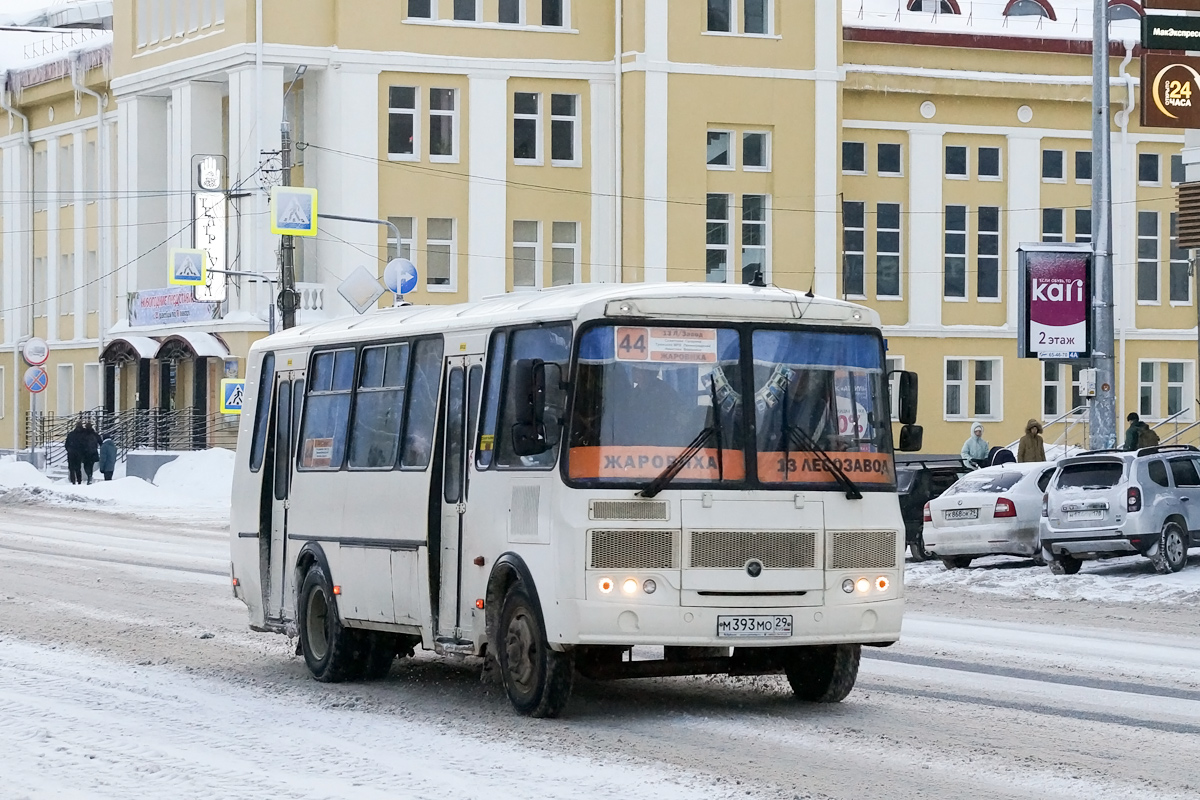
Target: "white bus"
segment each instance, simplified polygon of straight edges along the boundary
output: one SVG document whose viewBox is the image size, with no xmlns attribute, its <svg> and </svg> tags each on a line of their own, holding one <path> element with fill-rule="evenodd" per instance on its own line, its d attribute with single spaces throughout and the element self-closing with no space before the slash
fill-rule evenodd
<svg viewBox="0 0 1200 800">
<path fill-rule="evenodd" d="M 253 629 L 295 635 L 310 672 L 320 682 L 378 678 L 417 647 L 445 654 L 488 657 L 518 713 L 553 717 L 565 707 L 576 672 L 594 679 L 676 675 L 785 673 L 796 695 L 806 701 L 839 702 L 854 685 L 862 645 L 886 646 L 899 638 L 903 603 L 904 529 L 896 496 L 891 417 L 896 408 L 902 449 L 919 449 L 914 374 L 888 375 L 878 316 L 867 308 L 776 288 L 695 284 L 572 286 L 451 306 L 402 307 L 275 334 L 252 346 L 233 494 L 231 536 L 233 593 L 247 604 Z"/>
</svg>

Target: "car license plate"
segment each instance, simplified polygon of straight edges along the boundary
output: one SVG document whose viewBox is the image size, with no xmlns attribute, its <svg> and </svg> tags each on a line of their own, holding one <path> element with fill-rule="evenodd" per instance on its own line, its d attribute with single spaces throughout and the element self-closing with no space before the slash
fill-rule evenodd
<svg viewBox="0 0 1200 800">
<path fill-rule="evenodd" d="M 1104 513 L 1102 509 L 1091 509 L 1087 510 L 1071 511 L 1067 513 L 1068 520 L 1098 520 L 1103 519 Z"/>
<path fill-rule="evenodd" d="M 943 517 L 948 520 L 960 520 L 977 519 L 979 514 L 979 508 L 974 508 L 970 509 L 960 509 L 946 510 Z"/>
<path fill-rule="evenodd" d="M 790 637 L 792 633 L 792 615 L 751 615 L 731 616 L 719 615 L 717 623 L 717 637 Z"/>
</svg>

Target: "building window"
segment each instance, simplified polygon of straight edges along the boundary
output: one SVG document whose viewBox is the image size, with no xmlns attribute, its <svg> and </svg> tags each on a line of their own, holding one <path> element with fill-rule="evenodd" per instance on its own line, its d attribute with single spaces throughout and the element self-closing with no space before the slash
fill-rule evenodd
<svg viewBox="0 0 1200 800">
<path fill-rule="evenodd" d="M 1063 151 L 1059 150 L 1042 150 L 1042 176 L 1043 180 L 1054 181 L 1060 181 L 1064 179 L 1063 166 Z"/>
<path fill-rule="evenodd" d="M 33 178 L 34 212 L 47 211 L 49 193 L 47 156 L 47 151 L 44 149 L 34 150 L 33 169 Z"/>
<path fill-rule="evenodd" d="M 952 0 L 908 0 L 907 6 L 908 10 L 913 11 L 934 13 L 957 14 L 961 13 L 955 6 Z"/>
<path fill-rule="evenodd" d="M 469 21 L 473 22 L 477 20 L 477 0 L 453 0 L 453 16 L 456 21 Z"/>
<path fill-rule="evenodd" d="M 947 146 L 945 149 L 945 173 L 947 177 L 954 178 L 967 178 L 969 174 L 968 165 L 968 148 L 964 146 Z"/>
<path fill-rule="evenodd" d="M 1042 374 L 1043 402 L 1042 416 L 1044 420 L 1051 420 L 1062 414 L 1062 386 L 1059 377 L 1059 371 L 1060 365 L 1046 360 L 1043 364 Z"/>
<path fill-rule="evenodd" d="M 844 296 L 860 298 L 865 296 L 864 274 L 865 262 L 865 204 L 861 202 L 842 202 L 843 218 L 843 292 Z"/>
<path fill-rule="evenodd" d="M 399 233 L 399 240 L 396 239 L 390 227 L 388 231 L 387 248 L 389 262 L 397 257 L 413 261 L 413 243 L 414 221 L 413 217 L 388 217 L 388 221 L 394 225 Z"/>
<path fill-rule="evenodd" d="M 1047 208 L 1042 210 L 1042 242 L 1055 243 L 1063 242 L 1063 209 L 1059 208 Z"/>
<path fill-rule="evenodd" d="M 580 224 L 576 222 L 552 222 L 552 286 L 558 286 L 575 284 L 581 281 L 581 269 Z"/>
<path fill-rule="evenodd" d="M 449 161 L 454 160 L 456 151 L 456 90 L 433 88 L 430 92 L 430 142 L 429 142 L 431 160 Z"/>
<path fill-rule="evenodd" d="M 1184 405 L 1184 397 L 1186 389 L 1190 382 L 1185 380 L 1185 364 L 1181 362 L 1166 362 L 1167 382 L 1167 414 L 1168 418 L 1180 415 L 1189 407 Z"/>
<path fill-rule="evenodd" d="M 965 361 L 960 359 L 947 359 L 945 362 L 944 403 L 944 416 L 949 419 L 965 417 L 963 402 L 966 387 L 965 374 Z"/>
<path fill-rule="evenodd" d="M 551 156 L 552 164 L 561 166 L 578 164 L 578 138 L 579 131 L 579 96 L 571 94 L 551 94 Z"/>
<path fill-rule="evenodd" d="M 720 32 L 725 33 L 732 32 L 732 0 L 707 0 L 707 31 L 712 32 Z"/>
<path fill-rule="evenodd" d="M 59 364 L 56 371 L 57 384 L 56 391 L 56 412 L 58 416 L 68 416 L 74 412 L 74 386 L 73 365 L 67 364 Z"/>
<path fill-rule="evenodd" d="M 1089 149 L 1082 151 L 1074 151 L 1075 181 L 1078 183 L 1090 183 L 1092 179 L 1092 153 Z"/>
<path fill-rule="evenodd" d="M 98 193 L 98 160 L 97 142 L 93 140 L 85 143 L 83 168 L 84 172 L 83 179 L 83 184 L 86 202 L 96 202 Z"/>
<path fill-rule="evenodd" d="M 978 418 L 994 418 L 1000 416 L 994 412 L 998 405 L 998 386 L 999 360 L 978 360 L 974 362 L 973 415 Z"/>
<path fill-rule="evenodd" d="M 1157 186 L 1161 184 L 1160 169 L 1160 159 L 1158 154 L 1154 153 L 1142 153 L 1138 155 L 1138 180 L 1140 184 Z"/>
<path fill-rule="evenodd" d="M 945 223 L 944 240 L 945 244 L 944 265 L 944 298 L 949 299 L 966 299 L 967 239 L 967 207 L 959 205 L 950 205 L 945 207 Z"/>
<path fill-rule="evenodd" d="M 882 143 L 877 146 L 877 163 L 879 175 L 887 175 L 898 176 L 902 174 L 901 159 L 901 145 Z"/>
<path fill-rule="evenodd" d="M 64 315 L 73 313 L 76 287 L 74 254 L 70 253 L 60 254 L 59 263 L 58 283 L 55 294 L 59 296 L 58 313 Z"/>
<path fill-rule="evenodd" d="M 710 169 L 732 169 L 735 163 L 732 149 L 733 133 L 728 131 L 717 131 L 709 130 L 707 134 L 707 164 Z"/>
<path fill-rule="evenodd" d="M 892 203 L 878 203 L 876 209 L 877 234 L 876 253 L 877 280 L 876 293 L 877 297 L 900 297 L 900 205 Z"/>
<path fill-rule="evenodd" d="M 1000 164 L 1000 148 L 996 147 L 980 147 L 978 150 L 978 174 L 981 179 L 1000 179 L 1001 175 Z"/>
<path fill-rule="evenodd" d="M 1074 214 L 1075 233 L 1074 240 L 1077 243 L 1090 243 L 1092 240 L 1092 226 L 1091 221 L 1092 217 L 1090 209 L 1075 209 Z"/>
<path fill-rule="evenodd" d="M 842 171 L 846 173 L 862 174 L 866 174 L 865 155 L 865 144 L 861 142 L 843 142 L 842 149 Z"/>
<path fill-rule="evenodd" d="M 771 32 L 770 15 L 771 0 L 743 0 L 743 33 L 750 34 L 766 35 Z"/>
<path fill-rule="evenodd" d="M 977 298 L 982 299 L 999 299 L 1000 245 L 1000 207 L 983 206 L 978 209 L 977 258 Z"/>
<path fill-rule="evenodd" d="M 564 7 L 566 0 L 542 0 L 542 18 L 541 22 L 542 26 L 551 27 L 564 27 L 566 24 L 566 11 Z"/>
<path fill-rule="evenodd" d="M 34 311 L 35 317 L 46 317 L 48 304 L 48 265 L 46 256 L 34 257 L 33 295 Z"/>
<path fill-rule="evenodd" d="M 886 370 L 886 377 L 888 385 L 890 414 L 893 421 L 899 418 L 899 385 L 900 377 L 899 372 L 904 371 L 905 356 L 889 356 L 885 358 Z"/>
<path fill-rule="evenodd" d="M 540 288 L 541 242 L 541 223 L 534 221 L 513 221 L 513 290 Z"/>
<path fill-rule="evenodd" d="M 1176 185 L 1186 181 L 1186 170 L 1181 154 L 1175 154 L 1170 156 L 1170 164 L 1171 184 Z"/>
<path fill-rule="evenodd" d="M 408 0 L 408 17 L 412 18 L 431 19 L 433 10 L 438 0 Z"/>
<path fill-rule="evenodd" d="M 1188 251 L 1178 247 L 1178 213 L 1171 212 L 1169 218 L 1170 232 L 1169 250 L 1170 254 L 1169 275 L 1169 299 L 1171 303 L 1182 304 L 1191 304 L 1191 270 Z"/>
<path fill-rule="evenodd" d="M 536 93 L 518 92 L 514 94 L 513 155 L 515 161 L 529 163 L 539 163 L 539 149 L 538 142 L 541 128 L 540 117 L 541 112 L 540 95 Z"/>
<path fill-rule="evenodd" d="M 85 310 L 89 313 L 98 312 L 100 307 L 100 284 L 99 255 L 96 250 L 90 250 L 86 253 L 84 282 L 85 300 Z"/>
<path fill-rule="evenodd" d="M 729 216 L 730 196 L 726 194 L 707 194 L 706 244 L 706 282 L 727 282 L 728 272 L 730 248 L 730 221 Z"/>
<path fill-rule="evenodd" d="M 1150 211 L 1139 211 L 1137 219 L 1137 252 L 1138 256 L 1137 279 L 1138 302 L 1159 303 L 1158 281 L 1159 277 L 1159 225 L 1158 212 Z"/>
<path fill-rule="evenodd" d="M 417 88 L 411 87 L 394 86 L 389 88 L 389 107 L 388 152 L 390 158 L 414 158 L 419 151 L 416 140 L 417 127 L 416 123 L 417 113 Z"/>
<path fill-rule="evenodd" d="M 1056 19 L 1045 0 L 1010 0 L 1004 11 L 1005 16 L 1039 16 L 1051 19 Z"/>
<path fill-rule="evenodd" d="M 519 0 L 499 0 L 498 9 L 498 21 L 503 24 L 513 24 L 518 25 L 523 24 L 523 3 Z"/>
<path fill-rule="evenodd" d="M 61 144 L 58 151 L 57 180 L 57 185 L 59 204 L 65 206 L 73 203 L 74 181 L 74 148 L 72 143 Z"/>
<path fill-rule="evenodd" d="M 1157 362 L 1141 362 L 1139 368 L 1139 412 L 1140 416 L 1151 419 L 1156 418 L 1158 402 L 1157 393 Z"/>
<path fill-rule="evenodd" d="M 742 196 L 742 283 L 749 283 L 754 280 L 756 274 L 760 274 L 765 282 L 769 279 L 769 199 L 767 195 L 750 194 Z"/>
<path fill-rule="evenodd" d="M 426 261 L 427 287 L 433 291 L 456 291 L 457 281 L 455 231 L 455 220 L 443 218 L 431 218 L 426 221 Z"/>
<path fill-rule="evenodd" d="M 769 132 L 744 132 L 742 136 L 742 158 L 743 168 L 748 171 L 770 171 L 771 167 L 770 150 L 771 137 Z"/>
</svg>

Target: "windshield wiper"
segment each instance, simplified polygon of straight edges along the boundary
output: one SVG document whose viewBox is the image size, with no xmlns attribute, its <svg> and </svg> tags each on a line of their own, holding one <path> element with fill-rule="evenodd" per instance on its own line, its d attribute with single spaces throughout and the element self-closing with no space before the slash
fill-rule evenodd
<svg viewBox="0 0 1200 800">
<path fill-rule="evenodd" d="M 826 470 L 833 474 L 836 481 L 845 492 L 847 499 L 862 499 L 863 495 L 851 478 L 845 472 L 839 463 L 835 460 L 810 437 L 808 433 L 798 426 L 791 426 L 783 424 L 785 435 L 785 442 L 795 436 L 796 442 L 802 447 L 798 448 L 814 453 L 822 463 Z"/>
<path fill-rule="evenodd" d="M 723 482 L 723 438 L 720 409 L 717 405 L 716 384 L 714 380 L 710 388 L 713 402 L 713 424 L 705 427 L 680 455 L 643 489 L 639 492 L 639 496 L 652 499 L 664 489 L 705 445 L 709 439 L 715 436 L 717 443 L 717 454 L 718 480 Z"/>
</svg>

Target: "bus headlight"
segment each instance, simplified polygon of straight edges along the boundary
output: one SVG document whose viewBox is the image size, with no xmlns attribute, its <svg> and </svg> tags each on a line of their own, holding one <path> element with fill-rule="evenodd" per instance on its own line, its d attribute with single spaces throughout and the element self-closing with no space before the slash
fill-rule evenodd
<svg viewBox="0 0 1200 800">
<path fill-rule="evenodd" d="M 865 578 L 859 578 L 856 582 L 856 587 L 857 591 L 861 593 L 865 593 L 869 591 L 871 583 Z"/>
<path fill-rule="evenodd" d="M 611 593 L 614 587 L 614 581 L 610 578 L 605 577 L 600 579 L 598 585 L 600 591 L 605 594 Z"/>
<path fill-rule="evenodd" d="M 853 593 L 855 586 L 854 581 L 848 578 L 843 581 L 842 585 L 842 589 L 845 593 L 849 594 Z"/>
<path fill-rule="evenodd" d="M 652 594 L 656 591 L 657 587 L 656 582 L 652 579 L 647 579 L 643 584 L 643 591 L 647 594 Z"/>
<path fill-rule="evenodd" d="M 623 582 L 622 589 L 625 594 L 633 594 L 638 590 L 639 586 L 637 581 L 632 578 L 628 578 Z"/>
</svg>

